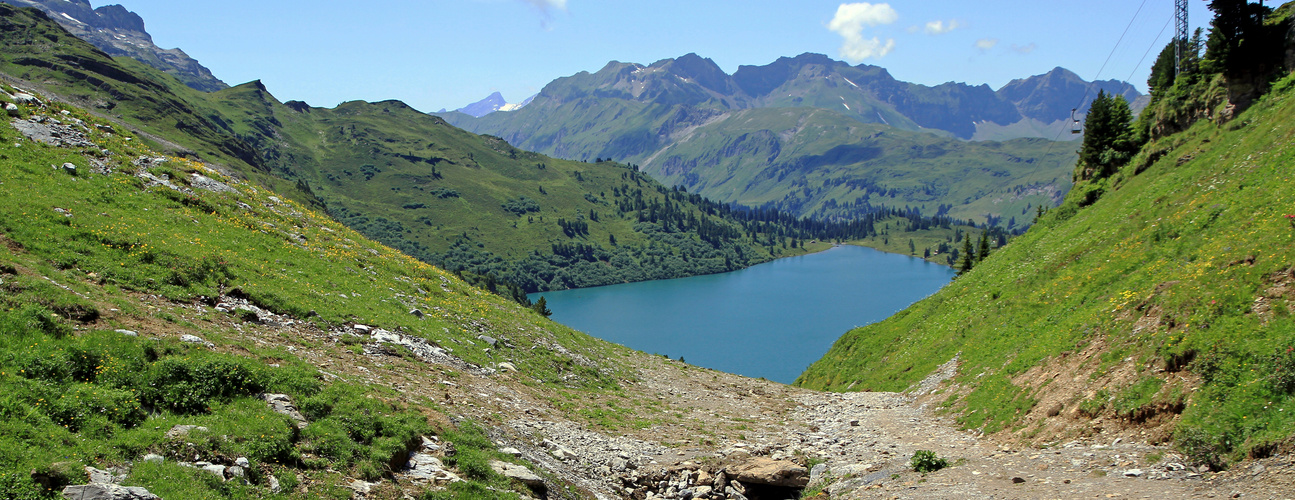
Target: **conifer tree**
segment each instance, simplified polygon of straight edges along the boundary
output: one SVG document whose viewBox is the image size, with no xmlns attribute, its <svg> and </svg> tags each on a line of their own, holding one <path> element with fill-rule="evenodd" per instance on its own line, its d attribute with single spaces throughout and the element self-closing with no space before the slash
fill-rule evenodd
<svg viewBox="0 0 1295 500">
<path fill-rule="evenodd" d="M 1129 160 L 1140 146 L 1131 126 L 1132 113 L 1127 102 L 1122 96 L 1111 96 L 1100 90 L 1099 95 L 1092 103 L 1085 121 L 1083 142 L 1079 154 L 1079 180 L 1108 177 L 1113 174 Z"/>
<path fill-rule="evenodd" d="M 965 274 L 973 268 L 976 261 L 971 238 L 970 232 L 967 232 L 964 239 L 962 261 L 959 268 L 959 275 Z"/>
<path fill-rule="evenodd" d="M 531 306 L 532 310 L 533 310 L 544 317 L 548 318 L 552 315 L 552 311 L 547 307 L 547 300 L 542 296 Z"/>
<path fill-rule="evenodd" d="M 984 231 L 979 244 L 979 250 L 977 256 L 977 262 L 983 262 L 990 252 L 990 244 L 988 231 Z"/>
</svg>

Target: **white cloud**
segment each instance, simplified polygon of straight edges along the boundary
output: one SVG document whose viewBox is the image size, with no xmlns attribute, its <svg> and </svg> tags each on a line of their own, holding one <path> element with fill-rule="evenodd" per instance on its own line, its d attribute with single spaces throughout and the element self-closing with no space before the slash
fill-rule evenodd
<svg viewBox="0 0 1295 500">
<path fill-rule="evenodd" d="M 1037 49 L 1038 47 L 1036 43 L 1030 43 L 1025 45 L 1021 45 L 1013 44 L 1010 49 L 1018 53 L 1023 54 L 1027 54 L 1031 53 Z"/>
<path fill-rule="evenodd" d="M 987 51 L 997 46 L 999 42 L 999 39 L 993 38 L 983 38 L 975 41 L 975 47 L 982 51 Z"/>
<path fill-rule="evenodd" d="M 948 33 L 962 26 L 958 20 L 951 20 L 947 22 L 940 20 L 937 20 L 926 23 L 924 30 L 928 35 L 939 35 Z"/>
<path fill-rule="evenodd" d="M 898 13 L 889 4 L 851 3 L 840 5 L 834 17 L 828 25 L 828 29 L 841 35 L 844 41 L 840 51 L 843 58 L 853 63 L 859 63 L 866 59 L 883 57 L 891 52 L 895 45 L 894 39 L 888 39 L 883 42 L 879 37 L 865 38 L 863 32 L 864 28 L 895 23 L 898 18 Z"/>
<path fill-rule="evenodd" d="M 547 14 L 551 9 L 566 10 L 567 0 L 520 0 L 533 6 Z"/>
</svg>

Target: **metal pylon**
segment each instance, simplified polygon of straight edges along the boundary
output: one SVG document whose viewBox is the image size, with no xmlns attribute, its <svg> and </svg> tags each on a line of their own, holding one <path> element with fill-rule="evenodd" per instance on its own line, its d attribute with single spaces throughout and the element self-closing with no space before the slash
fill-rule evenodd
<svg viewBox="0 0 1295 500">
<path fill-rule="evenodd" d="M 1183 62 L 1189 38 L 1188 0 L 1175 0 L 1175 22 L 1176 28 L 1175 49 L 1175 77 L 1183 72 Z"/>
</svg>

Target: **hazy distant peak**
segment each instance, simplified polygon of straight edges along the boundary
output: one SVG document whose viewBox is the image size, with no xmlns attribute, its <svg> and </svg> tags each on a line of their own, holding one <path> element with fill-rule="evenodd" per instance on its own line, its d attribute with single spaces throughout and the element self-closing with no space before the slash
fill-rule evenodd
<svg viewBox="0 0 1295 500">
<path fill-rule="evenodd" d="M 456 111 L 478 118 L 482 117 L 497 111 L 512 111 L 520 109 L 530 103 L 535 97 L 534 95 L 519 103 L 508 103 L 501 93 L 497 91 L 482 100 L 468 105 Z"/>
</svg>

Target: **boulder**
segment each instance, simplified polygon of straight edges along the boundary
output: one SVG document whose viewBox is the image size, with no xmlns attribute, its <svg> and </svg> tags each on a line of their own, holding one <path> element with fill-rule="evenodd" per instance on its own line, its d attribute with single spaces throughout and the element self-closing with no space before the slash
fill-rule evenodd
<svg viewBox="0 0 1295 500">
<path fill-rule="evenodd" d="M 89 482 L 93 484 L 116 484 L 121 482 L 124 478 L 124 474 L 120 477 L 113 474 L 113 472 L 102 470 L 93 467 L 87 466 L 84 469 L 89 479 Z"/>
<path fill-rule="evenodd" d="M 516 372 L 518 371 L 515 365 L 509 362 L 502 362 L 497 365 L 499 370 L 503 371 L 512 372 Z"/>
<path fill-rule="evenodd" d="M 500 474 L 511 479 L 515 479 L 525 484 L 529 487 L 543 489 L 545 486 L 543 479 L 524 466 L 500 461 L 491 461 L 489 464 L 491 468 Z"/>
<path fill-rule="evenodd" d="M 809 483 L 809 472 L 803 467 L 788 461 L 777 461 L 763 457 L 756 457 L 734 466 L 728 467 L 727 471 L 732 479 L 745 483 L 798 488 L 804 488 Z"/>
<path fill-rule="evenodd" d="M 262 398 L 270 407 L 273 411 L 290 417 L 296 424 L 299 429 L 303 428 L 307 425 L 307 421 L 294 404 L 289 396 L 285 394 L 263 394 Z"/>
<path fill-rule="evenodd" d="M 4 106 L 5 110 L 9 116 L 18 116 L 20 113 L 20 108 L 12 103 L 6 103 Z"/>
<path fill-rule="evenodd" d="M 160 498 L 142 487 L 125 487 L 113 484 L 90 484 L 84 485 L 67 486 L 62 491 L 63 497 L 68 500 L 160 500 Z"/>
<path fill-rule="evenodd" d="M 162 455 L 154 454 L 148 454 L 143 457 L 144 462 L 162 463 L 166 460 Z"/>
</svg>

